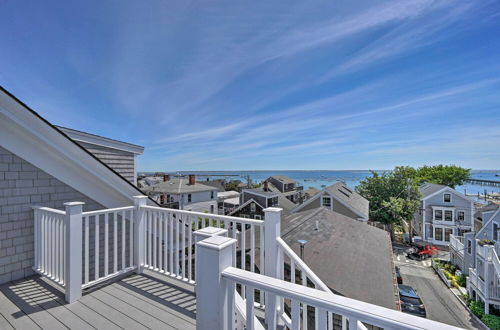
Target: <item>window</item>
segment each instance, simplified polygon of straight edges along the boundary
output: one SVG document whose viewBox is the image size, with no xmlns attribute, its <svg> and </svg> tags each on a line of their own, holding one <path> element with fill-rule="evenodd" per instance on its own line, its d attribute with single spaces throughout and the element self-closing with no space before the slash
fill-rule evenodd
<svg viewBox="0 0 500 330">
<path fill-rule="evenodd" d="M 331 198 L 329 197 L 323 197 L 322 200 L 322 205 L 326 207 L 331 207 Z"/>
<path fill-rule="evenodd" d="M 261 218 L 262 220 L 261 215 L 256 214 L 255 216 L 254 214 L 254 219 L 261 220 Z"/>
<path fill-rule="evenodd" d="M 215 192 L 211 191 L 211 199 L 214 199 L 214 193 Z"/>
<path fill-rule="evenodd" d="M 443 200 L 445 201 L 443 202 L 451 202 L 451 194 L 447 193 L 446 193 L 442 196 L 444 196 Z"/>
<path fill-rule="evenodd" d="M 250 209 L 252 213 L 256 212 L 256 204 L 252 202 L 250 205 Z"/>
<path fill-rule="evenodd" d="M 457 214 L 457 220 L 460 221 L 464 221 L 465 217 L 465 212 L 463 211 L 458 211 Z"/>
<path fill-rule="evenodd" d="M 192 200 L 192 195 L 190 194 L 188 194 L 188 202 L 191 202 Z"/>
<path fill-rule="evenodd" d="M 445 210 L 444 213 L 444 220 L 447 221 L 453 221 L 453 211 L 449 210 Z"/>
<path fill-rule="evenodd" d="M 494 223 L 493 226 L 493 239 L 496 241 L 498 241 L 498 233 L 499 229 L 498 224 Z"/>
<path fill-rule="evenodd" d="M 434 220 L 436 220 L 441 221 L 442 219 L 443 213 L 442 215 L 442 210 L 435 210 L 434 215 Z"/>
<path fill-rule="evenodd" d="M 445 229 L 445 241 L 449 242 L 450 240 L 450 236 L 453 232 L 453 230 L 451 229 L 447 229 L 449 228 Z"/>
<path fill-rule="evenodd" d="M 443 239 L 443 229 L 438 227 L 436 228 L 435 229 L 435 240 L 437 240 L 442 241 Z"/>
<path fill-rule="evenodd" d="M 471 254 L 472 252 L 472 242 L 473 241 L 469 240 L 467 242 L 467 250 L 468 254 Z"/>
<path fill-rule="evenodd" d="M 278 204 L 278 198 L 276 197 L 272 198 L 269 198 L 268 201 L 268 207 L 270 207 L 277 206 Z"/>
<path fill-rule="evenodd" d="M 210 213 L 214 213 L 214 205 L 210 205 Z"/>
</svg>

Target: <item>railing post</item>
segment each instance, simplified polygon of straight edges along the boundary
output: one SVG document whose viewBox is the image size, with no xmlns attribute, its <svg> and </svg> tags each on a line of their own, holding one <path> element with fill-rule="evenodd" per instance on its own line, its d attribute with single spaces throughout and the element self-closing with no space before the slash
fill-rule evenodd
<svg viewBox="0 0 500 330">
<path fill-rule="evenodd" d="M 282 209 L 273 207 L 264 209 L 265 214 L 264 227 L 264 275 L 274 278 L 279 278 L 280 270 L 283 266 L 279 264 L 279 249 L 277 239 L 280 235 Z M 266 293 L 265 296 L 265 321 L 268 327 L 277 323 L 277 298 L 274 294 Z"/>
<path fill-rule="evenodd" d="M 82 292 L 82 210 L 83 202 L 70 202 L 64 204 L 66 213 L 65 218 L 65 299 L 68 303 L 72 303 L 81 298 Z"/>
<path fill-rule="evenodd" d="M 222 236 L 227 237 L 228 235 L 228 230 L 226 229 L 209 226 L 198 230 L 193 233 L 195 240 L 195 244 L 207 238 L 215 236 Z M 198 254 L 198 250 L 199 249 L 195 248 L 195 281 L 196 279 L 196 270 L 198 267 L 198 261 L 199 257 Z"/>
<path fill-rule="evenodd" d="M 221 272 L 226 268 L 232 266 L 233 250 L 235 248 L 236 240 L 231 238 L 219 236 L 213 236 L 201 241 L 196 244 L 197 253 L 199 258 L 196 270 L 196 292 L 197 302 L 196 325 L 197 329 L 222 330 L 230 330 L 234 329 L 234 302 L 235 286 L 222 279 Z"/>
<path fill-rule="evenodd" d="M 134 216 L 134 252 L 134 259 L 136 266 L 136 274 L 143 274 L 143 269 L 145 253 L 145 235 L 144 216 L 145 210 L 141 207 L 146 205 L 148 197 L 140 195 L 141 196 L 134 196 L 134 203 L 135 209 Z"/>
</svg>

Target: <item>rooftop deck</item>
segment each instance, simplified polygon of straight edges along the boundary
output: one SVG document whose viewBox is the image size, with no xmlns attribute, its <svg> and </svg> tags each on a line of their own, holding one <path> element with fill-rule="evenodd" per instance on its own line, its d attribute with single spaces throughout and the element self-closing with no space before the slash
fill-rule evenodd
<svg viewBox="0 0 500 330">
<path fill-rule="evenodd" d="M 133 274 L 112 282 L 104 283 L 85 292 L 80 300 L 69 305 L 65 302 L 64 293 L 47 281 L 37 275 L 29 278 L 5 284 L 0 287 L 0 329 L 133 329 L 196 329 L 196 300 L 192 288 L 180 282 L 161 277 L 153 273 L 147 272 L 141 275 Z"/>
</svg>

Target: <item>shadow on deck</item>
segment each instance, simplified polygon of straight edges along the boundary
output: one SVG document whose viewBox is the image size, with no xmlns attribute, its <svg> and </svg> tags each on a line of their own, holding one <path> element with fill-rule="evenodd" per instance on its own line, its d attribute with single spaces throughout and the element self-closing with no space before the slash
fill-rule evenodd
<svg viewBox="0 0 500 330">
<path fill-rule="evenodd" d="M 141 275 L 133 274 L 83 292 L 83 297 L 78 301 L 72 304 L 65 303 L 63 292 L 39 276 L 34 276 L 5 284 L 0 287 L 0 329 L 124 329 L 194 329 L 196 324 L 196 298 L 192 287 L 181 282 L 147 272 Z"/>
</svg>

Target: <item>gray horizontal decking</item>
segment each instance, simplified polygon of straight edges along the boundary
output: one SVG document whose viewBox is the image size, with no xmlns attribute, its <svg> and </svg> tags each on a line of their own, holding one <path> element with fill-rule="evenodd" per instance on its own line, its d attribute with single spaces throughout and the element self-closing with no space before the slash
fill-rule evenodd
<svg viewBox="0 0 500 330">
<path fill-rule="evenodd" d="M 196 320 L 196 300 L 192 288 L 176 281 L 146 273 L 142 275 L 134 274 L 84 293 L 82 298 L 77 302 L 70 304 L 65 303 L 63 293 L 38 276 L 34 276 L 5 284 L 0 287 L 0 329 L 142 329 L 194 329 Z"/>
</svg>

